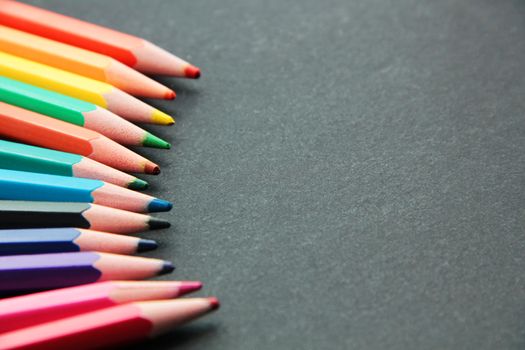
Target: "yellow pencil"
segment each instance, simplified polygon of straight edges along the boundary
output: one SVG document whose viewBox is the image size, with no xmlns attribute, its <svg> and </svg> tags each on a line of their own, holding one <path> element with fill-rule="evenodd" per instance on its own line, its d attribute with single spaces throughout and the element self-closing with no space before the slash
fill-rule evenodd
<svg viewBox="0 0 525 350">
<path fill-rule="evenodd" d="M 1 52 L 0 53 L 0 75 L 40 87 L 96 104 L 109 110 L 131 121 L 136 122 L 150 123 L 167 125 L 175 123 L 173 118 L 157 109 L 150 106 L 117 88 L 109 84 L 95 80 L 76 74 Z"/>
</svg>

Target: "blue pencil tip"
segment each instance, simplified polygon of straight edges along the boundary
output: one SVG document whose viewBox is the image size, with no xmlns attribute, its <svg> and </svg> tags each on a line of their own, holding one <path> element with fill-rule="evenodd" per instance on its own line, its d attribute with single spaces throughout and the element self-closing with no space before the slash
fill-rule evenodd
<svg viewBox="0 0 525 350">
<path fill-rule="evenodd" d="M 153 240 L 145 239 L 140 239 L 138 243 L 137 250 L 137 252 L 144 252 L 153 250 L 157 248 L 158 246 L 157 242 Z"/>
<path fill-rule="evenodd" d="M 149 203 L 148 207 L 148 211 L 151 212 L 161 212 L 168 211 L 172 209 L 172 203 L 169 202 L 164 200 L 155 198 Z"/>
</svg>

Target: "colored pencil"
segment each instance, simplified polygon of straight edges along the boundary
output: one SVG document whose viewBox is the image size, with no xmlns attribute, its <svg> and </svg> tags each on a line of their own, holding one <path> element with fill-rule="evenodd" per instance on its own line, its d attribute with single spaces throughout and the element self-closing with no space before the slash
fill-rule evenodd
<svg viewBox="0 0 525 350">
<path fill-rule="evenodd" d="M 0 77 L 0 101 L 39 113 L 96 131 L 121 144 L 136 146 L 145 146 L 168 149 L 170 144 L 111 112 L 94 104 L 80 100 L 4 77 Z"/>
<path fill-rule="evenodd" d="M 0 333 L 14 330 L 77 315 L 135 301 L 160 300 L 176 298 L 198 290 L 202 287 L 202 283 L 195 281 L 107 281 L 42 292 L 0 300 Z"/>
<path fill-rule="evenodd" d="M 83 155 L 120 170 L 132 172 L 143 172 L 153 174 L 157 174 L 161 171 L 157 165 L 121 145 L 94 131 L 14 106 L 0 102 L 0 135 L 8 138 L 35 145 Z"/>
<path fill-rule="evenodd" d="M 65 252 L 94 251 L 128 255 L 152 250 L 157 248 L 157 243 L 151 240 L 128 236 L 75 228 L 42 228 L 40 229 L 24 229 L 0 230 L 0 256 L 13 255 L 57 253 Z"/>
<path fill-rule="evenodd" d="M 9 200 L 67 202 L 88 202 L 134 212 L 152 212 L 169 211 L 173 205 L 167 201 L 98 180 L 62 176 L 19 171 L 14 170 L 0 169 L 0 199 Z"/>
<path fill-rule="evenodd" d="M 0 52 L 0 75 L 60 93 L 92 103 L 107 109 L 128 120 L 136 122 L 170 125 L 174 123 L 173 118 L 109 84 L 56 68 L 2 52 Z"/>
<path fill-rule="evenodd" d="M 38 36 L 0 25 L 0 50 L 10 54 L 68 71 L 110 84 L 132 95 L 152 98 L 175 99 L 174 91 L 114 59 L 104 55 Z"/>
<path fill-rule="evenodd" d="M 8 293 L 60 288 L 106 280 L 141 280 L 172 272 L 174 268 L 171 262 L 155 259 L 96 252 L 72 252 L 64 253 L 4 256 L 0 257 L 0 292 Z"/>
<path fill-rule="evenodd" d="M 55 202 L 2 201 L 0 201 L 0 229 L 27 228 L 64 227 L 76 227 L 108 232 L 126 234 L 139 232 L 151 229 L 157 229 L 166 228 L 171 225 L 165 220 L 141 214 L 130 212 L 89 203 Z"/>
<path fill-rule="evenodd" d="M 146 40 L 105 27 L 14 1 L 3 0 L 0 4 L 0 23 L 20 30 L 110 56 L 119 61 L 140 71 L 153 74 L 168 75 L 180 77 L 195 78 L 200 77 L 200 70 L 196 67 L 166 51 Z"/>
<path fill-rule="evenodd" d="M 88 158 L 76 154 L 63 152 L 24 144 L 0 140 L 0 168 L 51 174 L 55 175 L 79 177 L 97 179 L 114 184 L 119 186 L 137 190 L 145 189 L 149 186 L 147 182 Z"/>
<path fill-rule="evenodd" d="M 95 311 L 5 333 L 0 334 L 0 343 L 6 349 L 70 349 L 81 350 L 105 348 L 124 345 L 150 338 L 170 331 L 179 326 L 203 315 L 219 307 L 218 299 L 214 297 L 208 298 L 186 298 L 170 300 L 135 302 Z"/>
</svg>

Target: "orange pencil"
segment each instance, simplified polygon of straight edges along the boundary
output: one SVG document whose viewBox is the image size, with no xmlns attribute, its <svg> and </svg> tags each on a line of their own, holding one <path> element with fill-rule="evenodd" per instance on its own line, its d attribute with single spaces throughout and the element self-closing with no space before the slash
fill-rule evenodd
<svg viewBox="0 0 525 350">
<path fill-rule="evenodd" d="M 170 89 L 110 57 L 52 40 L 0 25 L 0 50 L 11 54 L 88 77 L 97 80 L 106 82 L 130 94 L 145 97 L 171 99 L 175 98 L 175 93 Z"/>
<path fill-rule="evenodd" d="M 34 145 L 77 154 L 88 157 L 117 169 L 130 172 L 139 172 L 153 174 L 158 174 L 161 169 L 154 163 L 96 132 L 91 130 L 14 106 L 0 102 L 0 135 L 6 137 Z"/>
<path fill-rule="evenodd" d="M 146 40 L 108 28 L 18 2 L 9 0 L 0 0 L 0 23 L 4 25 L 79 47 L 109 56 L 133 68 L 146 73 L 192 78 L 199 78 L 200 70 L 196 67 Z"/>
<path fill-rule="evenodd" d="M 161 111 L 151 106 L 115 87 L 107 83 L 99 81 L 77 74 L 29 60 L 0 51 L 0 75 L 45 89 L 50 90 L 98 105 L 130 121 L 168 125 L 174 124 L 173 118 Z"/>
</svg>

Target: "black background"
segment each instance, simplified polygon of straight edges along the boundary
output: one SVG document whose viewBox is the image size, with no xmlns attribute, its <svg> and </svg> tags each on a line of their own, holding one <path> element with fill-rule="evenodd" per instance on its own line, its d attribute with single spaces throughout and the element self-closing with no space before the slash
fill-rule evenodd
<svg viewBox="0 0 525 350">
<path fill-rule="evenodd" d="M 173 222 L 173 228 L 143 235 L 160 240 L 162 247 L 151 255 L 173 260 L 177 268 L 172 278 L 203 280 L 206 286 L 200 295 L 217 295 L 222 301 L 221 311 L 140 347 L 166 349 L 427 349 L 431 348 L 498 349 L 525 348 L 525 197 L 523 192 L 525 181 L 525 1 L 515 0 L 346 0 L 102 1 L 50 1 L 31 1 L 31 3 L 142 36 L 203 68 L 201 80 L 162 79 L 179 93 L 175 102 L 148 101 L 178 118 L 176 126 L 148 128 L 174 144 L 172 151 L 140 151 L 162 165 L 163 174 L 153 179 L 151 193 L 175 202 L 174 211 L 164 216 Z"/>
</svg>

